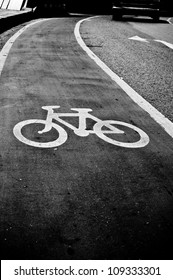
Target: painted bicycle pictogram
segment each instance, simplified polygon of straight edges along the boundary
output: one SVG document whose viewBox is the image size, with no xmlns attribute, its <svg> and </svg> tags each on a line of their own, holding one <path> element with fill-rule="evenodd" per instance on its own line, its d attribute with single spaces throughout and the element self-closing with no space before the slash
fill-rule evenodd
<svg viewBox="0 0 173 280">
<path fill-rule="evenodd" d="M 64 128 L 58 124 L 52 121 L 53 120 L 73 130 L 75 134 L 81 137 L 86 137 L 90 134 L 94 134 L 103 140 L 113 145 L 128 148 L 140 148 L 146 146 L 149 142 L 149 138 L 147 134 L 141 129 L 131 124 L 119 121 L 113 120 L 102 120 L 94 116 L 90 113 L 93 110 L 89 108 L 71 108 L 72 113 L 66 113 L 54 112 L 61 107 L 59 106 L 44 106 L 41 108 L 47 111 L 47 116 L 45 120 L 39 119 L 35 119 L 25 120 L 18 123 L 14 126 L 13 132 L 16 138 L 20 141 L 30 146 L 41 148 L 51 148 L 59 146 L 65 143 L 68 137 L 68 134 Z M 31 140 L 24 136 L 22 130 L 25 127 L 32 124 L 33 125 L 40 124 L 45 125 L 43 129 L 38 131 L 38 134 L 43 134 L 49 132 L 53 128 L 58 131 L 58 136 L 56 140 L 46 142 L 42 142 Z M 128 129 L 132 130 L 138 135 L 138 139 L 131 142 L 124 142 L 114 139 L 116 135 L 125 134 L 124 130 L 117 127 L 123 127 L 127 130 Z M 70 123 L 61 118 L 69 117 L 74 118 L 77 117 L 79 122 L 78 127 L 76 127 Z M 93 129 L 87 129 L 87 119 L 90 119 L 94 121 Z"/>
</svg>

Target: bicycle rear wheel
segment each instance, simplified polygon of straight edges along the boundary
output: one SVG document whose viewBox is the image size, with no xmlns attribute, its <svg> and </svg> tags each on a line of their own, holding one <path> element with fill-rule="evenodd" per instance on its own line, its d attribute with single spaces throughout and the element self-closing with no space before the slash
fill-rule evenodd
<svg viewBox="0 0 173 280">
<path fill-rule="evenodd" d="M 60 126 L 54 123 L 51 124 L 54 129 L 56 129 L 59 134 L 59 136 L 56 140 L 48 142 L 38 142 L 31 140 L 30 140 L 27 138 L 22 134 L 22 130 L 25 126 L 33 124 L 42 124 L 46 125 L 46 121 L 45 120 L 34 119 L 30 120 L 27 120 L 17 123 L 13 129 L 13 132 L 16 138 L 20 141 L 27 145 L 39 148 L 51 148 L 59 146 L 63 144 L 67 139 L 67 134 L 65 130 Z"/>
</svg>

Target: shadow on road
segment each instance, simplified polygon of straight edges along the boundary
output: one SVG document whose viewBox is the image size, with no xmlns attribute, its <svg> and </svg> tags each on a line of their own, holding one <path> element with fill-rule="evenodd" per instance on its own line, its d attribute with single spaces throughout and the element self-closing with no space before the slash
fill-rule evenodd
<svg viewBox="0 0 173 280">
<path fill-rule="evenodd" d="M 169 24 L 167 20 L 165 19 L 160 19 L 156 21 L 155 21 L 151 18 L 136 17 L 130 16 L 126 16 L 122 17 L 119 21 L 118 19 L 115 21 L 128 22 L 126 21 L 131 22 L 147 23 L 156 23 Z"/>
</svg>

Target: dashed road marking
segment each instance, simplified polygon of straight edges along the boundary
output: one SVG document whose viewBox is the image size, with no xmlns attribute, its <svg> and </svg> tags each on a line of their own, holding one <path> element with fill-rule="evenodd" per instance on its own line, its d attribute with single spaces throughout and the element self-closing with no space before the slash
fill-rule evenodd
<svg viewBox="0 0 173 280">
<path fill-rule="evenodd" d="M 134 40 L 144 42 L 145 42 L 149 43 L 147 39 L 139 37 L 140 36 L 134 36 L 127 39 Z"/>
<path fill-rule="evenodd" d="M 140 36 L 134 36 L 127 39 L 143 42 L 145 42 L 149 43 L 149 41 L 147 39 L 139 37 Z M 165 45 L 171 49 L 173 49 L 173 44 L 162 40 L 152 39 L 154 40 L 150 40 L 150 41 L 154 41 L 159 42 Z"/>
<path fill-rule="evenodd" d="M 162 40 L 155 40 L 153 41 L 159 42 L 165 45 L 171 49 L 173 49 L 173 44 L 167 42 Z"/>
</svg>

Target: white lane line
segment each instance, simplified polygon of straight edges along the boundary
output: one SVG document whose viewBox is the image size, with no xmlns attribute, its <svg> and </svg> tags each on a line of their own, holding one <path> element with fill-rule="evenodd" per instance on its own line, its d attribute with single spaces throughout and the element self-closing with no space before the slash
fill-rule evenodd
<svg viewBox="0 0 173 280">
<path fill-rule="evenodd" d="M 139 37 L 140 36 L 134 36 L 127 39 L 139 41 L 141 42 L 145 42 L 149 43 L 149 41 L 147 39 Z"/>
<path fill-rule="evenodd" d="M 172 21 L 171 23 L 172 18 L 168 18 L 167 20 L 169 24 L 173 25 Z"/>
<path fill-rule="evenodd" d="M 173 49 L 173 44 L 167 42 L 162 40 L 155 40 L 153 41 L 159 42 L 165 45 L 171 49 Z"/>
<path fill-rule="evenodd" d="M 152 117 L 169 135 L 173 138 L 173 123 L 162 114 L 154 107 L 142 97 L 132 88 L 125 82 L 116 74 L 102 61 L 88 48 L 81 37 L 79 30 L 80 29 L 80 25 L 85 21 L 96 17 L 91 17 L 79 21 L 76 25 L 74 31 L 75 36 L 77 41 L 82 48 L 88 55 L 90 58 L 94 60 L 97 65 L 103 69 L 103 71 L 107 73 L 113 81 L 117 83 L 126 93 L 132 100 L 136 103 Z"/>
<path fill-rule="evenodd" d="M 0 52 L 0 77 L 2 72 L 2 71 L 6 60 L 10 50 L 13 44 L 18 37 L 27 29 L 31 26 L 38 23 L 44 21 L 49 20 L 51 19 L 40 19 L 42 20 L 38 20 L 31 23 L 27 25 L 22 28 L 11 37 L 6 43 Z"/>
</svg>

